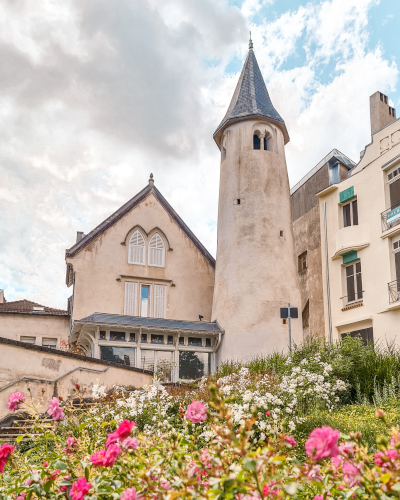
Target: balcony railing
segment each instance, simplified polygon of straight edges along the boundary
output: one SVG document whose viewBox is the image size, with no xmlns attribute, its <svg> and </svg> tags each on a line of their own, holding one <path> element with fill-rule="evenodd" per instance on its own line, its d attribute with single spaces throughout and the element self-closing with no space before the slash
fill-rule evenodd
<svg viewBox="0 0 400 500">
<path fill-rule="evenodd" d="M 395 280 L 389 283 L 388 282 L 389 298 L 389 303 L 394 303 L 400 301 L 400 280 Z"/>
<path fill-rule="evenodd" d="M 343 308 L 349 308 L 353 305 L 362 304 L 363 298 L 365 291 L 361 291 L 359 292 L 355 292 L 347 296 L 341 297 L 342 303 Z"/>
<path fill-rule="evenodd" d="M 397 205 L 393 207 L 389 209 L 388 209 L 381 213 L 382 230 L 383 232 L 399 224 L 400 224 L 400 205 Z"/>
</svg>

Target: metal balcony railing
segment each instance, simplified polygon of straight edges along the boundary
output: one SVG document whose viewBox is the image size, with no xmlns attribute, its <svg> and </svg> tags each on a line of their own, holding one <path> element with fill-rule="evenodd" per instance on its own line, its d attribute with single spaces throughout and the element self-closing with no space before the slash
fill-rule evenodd
<svg viewBox="0 0 400 500">
<path fill-rule="evenodd" d="M 400 203 L 399 205 L 395 205 L 395 206 L 388 209 L 381 213 L 382 232 L 383 232 L 399 224 L 400 224 Z"/>
<path fill-rule="evenodd" d="M 388 282 L 389 299 L 389 303 L 394 303 L 400 301 L 400 280 L 395 280 L 389 283 Z"/>
<path fill-rule="evenodd" d="M 347 296 L 341 297 L 342 303 L 343 308 L 350 306 L 354 304 L 354 305 L 363 301 L 363 298 L 365 291 L 361 291 L 359 292 L 355 292 Z"/>
</svg>

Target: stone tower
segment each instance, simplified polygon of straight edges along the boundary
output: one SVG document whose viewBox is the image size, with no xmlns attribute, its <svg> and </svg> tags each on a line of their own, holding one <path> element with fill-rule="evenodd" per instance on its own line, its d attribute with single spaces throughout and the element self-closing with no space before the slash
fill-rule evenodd
<svg viewBox="0 0 400 500">
<path fill-rule="evenodd" d="M 254 53 L 252 43 L 250 39 L 249 52 L 228 110 L 224 118 L 214 134 L 214 138 L 221 151 L 220 186 L 219 195 L 217 257 L 215 284 L 212 316 L 226 332 L 218 356 L 219 360 L 230 358 L 244 358 L 277 350 L 288 350 L 288 326 L 280 318 L 280 308 L 288 305 L 299 308 L 299 319 L 292 319 L 292 340 L 297 343 L 302 342 L 301 303 L 293 241 L 290 194 L 284 147 L 290 138 L 283 120 L 272 104 Z"/>
</svg>

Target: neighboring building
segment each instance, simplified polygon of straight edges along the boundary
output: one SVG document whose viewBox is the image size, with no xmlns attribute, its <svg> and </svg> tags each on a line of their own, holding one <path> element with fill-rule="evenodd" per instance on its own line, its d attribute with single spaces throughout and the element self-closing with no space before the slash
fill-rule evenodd
<svg viewBox="0 0 400 500">
<path fill-rule="evenodd" d="M 292 212 L 295 252 L 297 258 L 299 282 L 301 295 L 301 312 L 300 316 L 303 330 L 303 338 L 305 339 L 311 336 L 324 337 L 325 328 L 324 315 L 324 304 L 322 268 L 325 262 L 321 253 L 321 233 L 319 200 L 315 194 L 334 183 L 347 178 L 349 170 L 355 167 L 355 163 L 336 149 L 334 149 L 313 168 L 302 180 L 291 189 Z"/>
<path fill-rule="evenodd" d="M 18 341 L 46 347 L 57 348 L 61 348 L 61 340 L 68 341 L 70 326 L 70 318 L 67 311 L 57 309 L 44 306 L 31 301 L 25 300 L 6 302 L 4 298 L 4 292 L 0 289 L 0 337 L 6 338 Z"/>
</svg>

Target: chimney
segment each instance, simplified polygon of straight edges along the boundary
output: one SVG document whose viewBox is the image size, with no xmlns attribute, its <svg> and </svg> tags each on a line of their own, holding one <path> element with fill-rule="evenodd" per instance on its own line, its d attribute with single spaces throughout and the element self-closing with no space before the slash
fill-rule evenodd
<svg viewBox="0 0 400 500">
<path fill-rule="evenodd" d="M 370 113 L 371 131 L 371 135 L 372 135 L 392 122 L 396 119 L 396 113 L 395 109 L 389 106 L 387 96 L 378 91 L 371 96 L 370 97 Z"/>
<path fill-rule="evenodd" d="M 5 303 L 6 302 L 4 296 L 4 290 L 2 289 L 0 289 L 0 304 L 3 303 Z"/>
<path fill-rule="evenodd" d="M 83 238 L 84 234 L 83 232 L 79 231 L 77 231 L 76 243 L 77 243 Z"/>
</svg>

